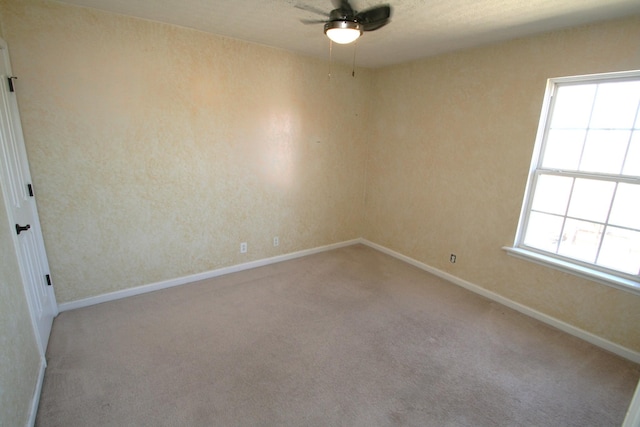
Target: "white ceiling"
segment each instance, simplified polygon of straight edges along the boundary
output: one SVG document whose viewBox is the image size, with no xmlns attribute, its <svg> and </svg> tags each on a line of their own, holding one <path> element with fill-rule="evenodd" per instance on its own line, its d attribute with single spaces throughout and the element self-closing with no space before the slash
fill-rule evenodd
<svg viewBox="0 0 640 427">
<path fill-rule="evenodd" d="M 417 59 L 445 52 L 558 29 L 640 13 L 640 0 L 370 0 L 350 0 L 354 9 L 363 10 L 384 3 L 390 3 L 393 9 L 390 24 L 376 31 L 365 33 L 357 43 L 356 66 L 375 68 Z M 321 24 L 303 25 L 301 19 L 323 19 L 319 15 L 294 7 L 299 4 L 329 12 L 333 7 L 331 0 L 62 0 L 62 2 L 188 27 L 228 37 L 280 48 L 305 55 L 328 59 L 329 45 Z M 332 59 L 351 64 L 354 53 L 354 45 L 334 45 Z"/>
</svg>

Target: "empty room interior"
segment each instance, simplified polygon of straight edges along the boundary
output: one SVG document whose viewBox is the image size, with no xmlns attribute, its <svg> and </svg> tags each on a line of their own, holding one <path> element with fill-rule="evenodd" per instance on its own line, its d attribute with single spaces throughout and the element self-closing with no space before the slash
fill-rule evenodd
<svg viewBox="0 0 640 427">
<path fill-rule="evenodd" d="M 325 1 L 204 2 L 0 0 L 0 37 L 5 41 L 13 75 L 3 76 L 16 100 L 46 256 L 56 312 L 47 349 L 41 347 L 26 284 L 5 180 L 0 217 L 0 425 L 607 425 L 640 423 L 640 403 L 634 395 L 640 376 L 640 289 L 638 269 L 615 284 L 515 254 L 549 79 L 640 70 L 640 4 L 630 1 L 569 2 L 545 11 L 550 2 L 479 2 L 390 1 L 392 16 L 383 28 L 363 32 L 355 45 L 330 44 L 321 27 L 299 22 L 346 3 Z M 637 119 L 626 159 L 640 165 L 640 111 Z M 227 9 L 225 32 L 207 24 Z M 507 12 L 518 3 L 529 14 L 518 20 Z M 466 39 L 446 30 L 455 24 L 464 26 Z M 351 3 L 364 10 L 380 2 L 363 0 Z M 430 34 L 429 39 L 413 41 L 412 34 Z"/>
</svg>

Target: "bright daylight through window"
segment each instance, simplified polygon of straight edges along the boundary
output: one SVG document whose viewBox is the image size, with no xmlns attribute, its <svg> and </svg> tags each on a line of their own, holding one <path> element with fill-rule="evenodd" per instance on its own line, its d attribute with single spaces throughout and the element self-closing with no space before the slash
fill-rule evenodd
<svg viewBox="0 0 640 427">
<path fill-rule="evenodd" d="M 588 277 L 636 291 L 640 289 L 640 71 L 578 77 L 551 79 L 547 88 L 526 195 L 514 248 L 507 249 L 513 254 L 522 256 Z"/>
</svg>

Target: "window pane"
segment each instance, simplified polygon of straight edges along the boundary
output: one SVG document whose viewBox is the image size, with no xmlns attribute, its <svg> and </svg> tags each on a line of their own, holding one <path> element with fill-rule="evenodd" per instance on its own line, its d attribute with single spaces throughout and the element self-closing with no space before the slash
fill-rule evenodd
<svg viewBox="0 0 640 427">
<path fill-rule="evenodd" d="M 579 163 L 586 134 L 586 130 L 550 130 L 547 137 L 546 145 L 542 163 L 542 168 L 565 170 L 578 170 Z"/>
<path fill-rule="evenodd" d="M 627 175 L 636 176 L 640 176 L 640 131 L 634 131 L 628 151 L 625 163 L 623 170 L 623 174 Z"/>
<path fill-rule="evenodd" d="M 554 89 L 547 92 L 548 112 L 542 115 L 537 141 L 536 152 L 539 157 L 529 183 L 530 198 L 520 222 L 517 245 L 547 252 L 552 257 L 575 260 L 577 264 L 590 266 L 604 271 L 610 269 L 636 275 L 640 275 L 640 71 L 596 76 L 587 81 L 585 76 L 550 80 Z"/>
<path fill-rule="evenodd" d="M 610 268 L 636 275 L 640 273 L 640 232 L 611 227 L 607 227 L 598 259 L 598 264 Z"/>
<path fill-rule="evenodd" d="M 555 96 L 556 100 L 553 110 L 553 115 L 551 123 L 551 129 L 565 128 L 566 129 L 580 129 L 587 128 L 591 112 L 596 86 L 594 83 L 589 85 L 578 85 L 560 86 L 557 91 Z"/>
<path fill-rule="evenodd" d="M 640 101 L 640 82 L 636 81 L 629 82 L 615 82 L 600 84 L 598 88 L 590 124 L 590 128 L 611 129 L 628 129 L 632 128 L 636 115 L 639 99 Z"/>
<path fill-rule="evenodd" d="M 531 212 L 524 240 L 524 244 L 532 247 L 551 252 L 556 252 L 557 244 L 561 231 L 563 222 L 563 218 L 559 216 L 545 214 L 536 212 Z"/>
<path fill-rule="evenodd" d="M 564 228 L 559 248 L 558 253 L 565 256 L 593 263 L 595 259 L 604 227 L 599 224 L 571 219 L 567 219 Z"/>
<path fill-rule="evenodd" d="M 630 137 L 630 131 L 614 131 L 590 130 L 587 135 L 584 151 L 580 167 L 580 171 L 618 174 L 621 172 Z"/>
<path fill-rule="evenodd" d="M 565 215 L 573 181 L 573 178 L 560 176 L 548 175 L 539 175 L 537 180 L 534 197 L 532 204 L 532 209 L 536 211 Z"/>
<path fill-rule="evenodd" d="M 575 182 L 567 215 L 576 218 L 601 222 L 606 221 L 615 187 L 615 182 L 602 181 L 577 178 Z"/>
<path fill-rule="evenodd" d="M 640 185 L 629 184 L 625 183 L 619 183 L 617 189 L 609 219 L 609 223 L 615 225 L 640 230 Z"/>
</svg>

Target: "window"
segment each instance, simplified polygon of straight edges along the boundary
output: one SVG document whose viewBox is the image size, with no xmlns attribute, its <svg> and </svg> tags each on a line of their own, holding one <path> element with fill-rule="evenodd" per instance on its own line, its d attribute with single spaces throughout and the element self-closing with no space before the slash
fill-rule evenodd
<svg viewBox="0 0 640 427">
<path fill-rule="evenodd" d="M 514 248 L 506 248 L 510 253 L 636 292 L 640 294 L 640 71 L 553 79 L 548 82 L 527 188 Z"/>
</svg>

